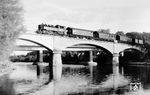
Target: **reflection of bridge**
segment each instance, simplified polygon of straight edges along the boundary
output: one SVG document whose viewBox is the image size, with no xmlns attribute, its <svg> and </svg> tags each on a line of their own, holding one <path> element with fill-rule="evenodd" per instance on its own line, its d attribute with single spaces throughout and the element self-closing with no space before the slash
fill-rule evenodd
<svg viewBox="0 0 150 95">
<path fill-rule="evenodd" d="M 116 41 L 112 42 L 104 41 L 91 40 L 85 39 L 81 39 L 66 37 L 67 36 L 62 37 L 62 36 L 38 34 L 23 34 L 17 39 L 19 40 L 23 40 L 29 43 L 25 44 L 19 43 L 18 42 L 16 50 L 37 50 L 41 51 L 46 49 L 52 52 L 53 52 L 53 59 L 54 79 L 60 79 L 62 71 L 62 62 L 61 55 L 62 51 L 90 51 L 90 57 L 89 62 L 90 64 L 94 63 L 93 60 L 93 55 L 92 51 L 100 49 L 105 51 L 113 55 L 113 64 L 115 64 L 119 63 L 119 53 L 125 51 L 123 50 L 131 48 L 135 49 L 140 50 L 140 48 L 139 46 L 135 46 L 123 43 L 119 43 Z M 42 61 L 42 57 L 40 57 L 41 62 Z M 43 53 L 41 52 L 40 52 L 41 54 Z"/>
</svg>

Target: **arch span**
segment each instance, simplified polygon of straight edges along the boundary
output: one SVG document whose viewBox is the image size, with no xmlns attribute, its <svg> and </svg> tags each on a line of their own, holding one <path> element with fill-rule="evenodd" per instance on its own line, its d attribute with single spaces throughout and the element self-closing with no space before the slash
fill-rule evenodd
<svg viewBox="0 0 150 95">
<path fill-rule="evenodd" d="M 112 52 L 105 48 L 105 47 L 94 44 L 84 43 L 77 43 L 79 44 L 75 44 L 71 46 L 66 47 L 66 48 L 73 47 L 80 47 L 78 48 L 82 47 L 80 48 L 86 48 L 86 45 L 87 47 L 88 48 L 90 48 L 94 50 L 99 49 L 100 49 L 111 55 L 112 55 Z M 88 46 L 92 46 L 90 47 L 88 47 Z"/>
<path fill-rule="evenodd" d="M 22 38 L 18 38 L 21 40 L 33 43 L 43 47 L 52 52 L 52 49 L 48 48 L 48 47 L 38 42 L 27 39 Z"/>
<path fill-rule="evenodd" d="M 127 48 L 122 51 L 130 51 L 131 50 L 136 51 L 142 53 L 143 53 L 140 49 L 134 48 Z"/>
<path fill-rule="evenodd" d="M 125 65 L 126 64 L 130 64 L 132 62 L 139 62 L 143 61 L 144 55 L 144 53 L 138 49 L 132 48 L 128 48 L 118 54 L 120 55 L 119 58 L 120 63 Z"/>
<path fill-rule="evenodd" d="M 97 62 L 99 66 L 100 65 L 103 65 L 112 64 L 112 60 L 113 56 L 112 52 L 111 52 L 105 48 L 104 47 L 93 44 L 89 44 L 81 43 L 80 44 L 76 44 L 72 46 L 69 47 L 80 48 L 91 48 L 91 50 L 90 49 L 85 51 L 89 51 L 93 51 L 93 58 L 92 58 L 94 62 Z M 84 50 L 85 49 L 81 50 L 84 51 Z"/>
</svg>

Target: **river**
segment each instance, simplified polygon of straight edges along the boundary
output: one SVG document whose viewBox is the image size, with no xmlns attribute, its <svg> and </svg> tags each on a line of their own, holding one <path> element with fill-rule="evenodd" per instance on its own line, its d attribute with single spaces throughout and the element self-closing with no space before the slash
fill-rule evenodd
<svg viewBox="0 0 150 95">
<path fill-rule="evenodd" d="M 81 65 L 63 65 L 63 70 L 62 79 L 58 82 L 53 82 L 54 86 L 49 89 L 53 89 L 53 92 L 50 92 L 54 95 L 141 95 L 141 94 L 145 95 L 149 95 L 150 89 L 150 66 L 137 65 L 120 67 L 118 65 L 110 66 L 102 66 L 96 67 L 98 66 L 92 67 Z M 17 68 L 7 75 L 8 77 L 1 77 L 2 81 L 2 78 L 5 78 L 13 83 L 13 91 L 11 90 L 14 93 L 14 92 L 18 94 L 19 95 L 28 95 L 28 93 L 33 93 L 42 88 L 43 84 L 48 81 L 48 74 L 42 72 L 39 79 L 39 77 L 37 77 L 36 68 L 34 65 L 25 63 L 14 63 L 16 67 Z M 49 91 L 45 91 L 45 93 L 50 93 Z M 0 82 L 2 86 L 4 82 Z M 49 95 L 44 93 L 41 95 Z M 7 86 L 6 89 L 10 90 Z M 8 81 L 7 84 L 11 84 Z M 11 95 L 11 94 L 6 94 L 7 95 Z M 5 94 L 2 94 L 2 95 L 6 95 Z M 14 95 L 16 94 L 12 94 L 12 95 Z"/>
</svg>

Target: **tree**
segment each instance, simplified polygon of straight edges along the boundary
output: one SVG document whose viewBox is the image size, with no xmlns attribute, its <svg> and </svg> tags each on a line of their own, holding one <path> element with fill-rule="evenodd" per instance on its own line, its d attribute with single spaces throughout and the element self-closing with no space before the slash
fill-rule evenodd
<svg viewBox="0 0 150 95">
<path fill-rule="evenodd" d="M 123 31 L 119 31 L 115 33 L 117 34 L 115 35 L 119 35 L 124 36 L 125 35 Z"/>
<path fill-rule="evenodd" d="M 131 38 L 143 39 L 143 34 L 136 32 L 129 32 L 125 34 L 127 35 L 127 36 Z"/>
<path fill-rule="evenodd" d="M 143 32 L 142 35 L 143 33 L 143 37 L 146 42 L 150 44 L 150 33 Z"/>
<path fill-rule="evenodd" d="M 97 30 L 103 33 L 110 33 L 110 29 L 99 29 Z"/>
<path fill-rule="evenodd" d="M 0 0 L 0 73 L 4 72 L 8 72 L 9 70 L 9 61 L 7 61 L 13 49 L 15 40 L 21 31 L 23 31 L 22 18 L 21 14 L 22 12 L 22 8 L 19 3 L 18 0 Z M 15 92 L 13 88 L 13 84 L 11 80 L 7 77 L 9 76 L 5 74 L 2 77 L 1 75 L 0 85 L 1 83 L 0 95 L 15 95 Z"/>
<path fill-rule="evenodd" d="M 7 59 L 12 51 L 14 47 L 14 44 L 15 40 L 19 34 L 20 32 L 24 30 L 22 22 L 23 21 L 22 18 L 21 13 L 22 15 L 22 6 L 21 8 L 19 0 L 0 0 L 0 61 L 7 60 Z"/>
</svg>

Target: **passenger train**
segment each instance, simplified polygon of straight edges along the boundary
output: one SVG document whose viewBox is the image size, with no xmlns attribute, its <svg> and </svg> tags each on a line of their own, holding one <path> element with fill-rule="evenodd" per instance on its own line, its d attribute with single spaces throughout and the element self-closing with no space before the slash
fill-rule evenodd
<svg viewBox="0 0 150 95">
<path fill-rule="evenodd" d="M 122 35 L 118 35 L 112 34 L 108 32 L 107 31 L 107 30 L 102 29 L 98 31 L 89 30 L 76 28 L 69 27 L 58 25 L 53 26 L 55 25 L 53 25 L 41 24 L 39 25 L 38 26 L 38 31 L 37 29 L 36 33 L 41 34 L 57 35 L 64 36 L 72 37 L 76 38 L 89 39 L 100 40 L 104 40 L 112 42 L 114 42 L 114 40 L 117 40 L 118 42 L 132 44 L 136 45 L 141 44 L 141 45 L 143 44 L 143 40 L 141 39 L 136 39 L 130 38 L 126 36 Z"/>
</svg>

